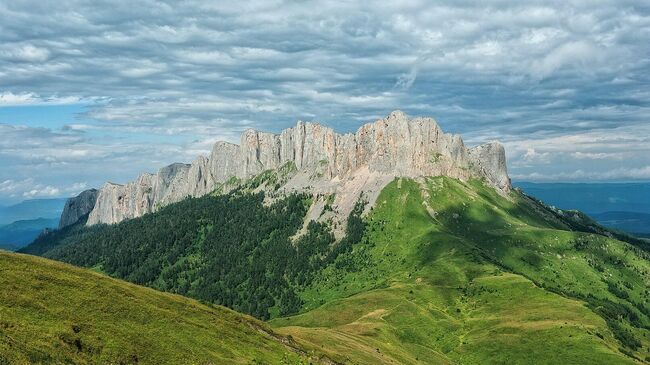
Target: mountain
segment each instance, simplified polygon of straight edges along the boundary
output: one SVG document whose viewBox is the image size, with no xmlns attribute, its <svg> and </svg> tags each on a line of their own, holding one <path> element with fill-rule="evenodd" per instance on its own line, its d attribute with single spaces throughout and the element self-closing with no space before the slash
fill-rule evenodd
<svg viewBox="0 0 650 365">
<path fill-rule="evenodd" d="M 217 163 L 215 170 L 176 164 L 125 186 L 100 188 L 94 207 L 72 224 L 43 235 L 21 251 L 93 269 L 127 281 L 237 310 L 264 320 L 307 352 L 325 353 L 333 362 L 349 364 L 632 364 L 650 361 L 650 243 L 603 227 L 582 212 L 555 208 L 509 185 L 503 149 L 497 142 L 467 150 L 459 137 L 444 135 L 432 119 L 409 119 L 399 112 L 360 129 L 355 135 L 288 132 L 277 135 L 246 131 L 241 146 L 230 145 L 232 154 L 216 153 L 203 161 L 241 161 L 237 164 Z M 298 124 L 298 130 L 324 130 L 315 124 Z M 320 160 L 323 151 L 335 151 L 327 161 Z M 202 181 L 200 190 L 181 190 L 198 186 L 187 181 Z M 324 134 L 332 137 L 312 138 Z"/>
<path fill-rule="evenodd" d="M 58 227 L 61 228 L 74 224 L 89 213 L 94 208 L 99 191 L 95 189 L 90 189 L 80 193 L 80 194 L 73 198 L 67 200 L 63 208 L 63 211 L 60 216 Z"/>
<path fill-rule="evenodd" d="M 650 183 L 540 183 L 518 182 L 514 184 L 528 193 L 544 201 L 561 209 L 570 210 L 579 210 L 587 213 L 592 218 L 605 226 L 639 236 L 650 234 Z"/>
<path fill-rule="evenodd" d="M 125 185 L 107 183 L 99 191 L 96 202 L 88 212 L 87 224 L 114 223 L 155 211 L 165 205 L 179 201 L 189 196 L 198 197 L 212 192 L 216 186 L 251 178 L 265 171 L 290 166 L 294 171 L 280 184 L 285 191 L 303 191 L 308 189 L 315 193 L 336 193 L 334 205 L 340 208 L 343 216 L 350 212 L 361 191 L 376 196 L 380 189 L 397 176 L 444 175 L 461 179 L 484 178 L 492 185 L 504 191 L 511 189 L 506 170 L 504 149 L 499 143 L 492 143 L 468 149 L 459 136 L 443 133 L 436 122 L 429 118 L 408 118 L 403 112 L 395 111 L 385 118 L 363 126 L 354 134 L 337 134 L 331 129 L 318 124 L 301 122 L 277 135 L 248 129 L 242 136 L 240 146 L 224 142 L 216 143 L 209 157 L 200 157 L 191 164 L 173 164 L 163 168 L 156 174 L 142 174 L 137 180 Z M 74 222 L 64 214 L 61 222 Z"/>
<path fill-rule="evenodd" d="M 259 364 L 264 363 L 301 364 L 307 361 L 307 354 L 288 339 L 276 334 L 264 323 L 222 307 L 202 303 L 176 295 L 166 294 L 110 278 L 97 273 L 48 260 L 30 256 L 0 252 L 0 324 L 0 364 L 51 364 L 55 363 L 94 364 Z M 326 360 L 311 356 L 312 363 L 331 363 Z"/>
<path fill-rule="evenodd" d="M 0 225 L 6 225 L 21 220 L 29 220 L 39 218 L 44 218 L 49 219 L 56 218 L 58 219 L 61 215 L 66 199 L 37 199 L 27 200 L 20 203 L 9 206 L 0 206 Z"/>
<path fill-rule="evenodd" d="M 591 216 L 603 225 L 642 236 L 650 234 L 650 214 L 646 213 L 611 211 L 593 214 Z"/>
<path fill-rule="evenodd" d="M 540 183 L 518 182 L 514 184 L 528 193 L 549 204 L 562 209 L 572 209 L 579 210 L 591 215 L 611 211 L 620 211 L 644 213 L 650 214 L 650 183 L 645 182 L 633 183 Z"/>
<path fill-rule="evenodd" d="M 44 229 L 49 229 L 56 228 L 58 224 L 58 218 L 51 219 L 38 218 L 37 219 L 17 221 L 7 225 L 0 226 L 0 248 L 14 250 L 22 247 L 32 242 L 38 235 L 42 233 Z"/>
</svg>

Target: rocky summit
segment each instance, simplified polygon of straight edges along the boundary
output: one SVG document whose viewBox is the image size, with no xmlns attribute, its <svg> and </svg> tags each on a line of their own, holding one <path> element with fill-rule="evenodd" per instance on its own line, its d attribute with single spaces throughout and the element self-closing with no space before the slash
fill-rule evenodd
<svg viewBox="0 0 650 365">
<path fill-rule="evenodd" d="M 111 224 L 152 212 L 161 207 L 188 197 L 202 196 L 228 184 L 245 181 L 268 171 L 284 169 L 284 177 L 275 183 L 275 191 L 282 192 L 301 191 L 316 194 L 335 194 L 331 209 L 340 217 L 345 217 L 362 195 L 372 206 L 380 190 L 396 177 L 446 176 L 463 180 L 474 178 L 483 179 L 500 192 L 508 192 L 511 187 L 506 167 L 505 152 L 501 144 L 494 142 L 471 148 L 465 146 L 460 136 L 444 133 L 433 118 L 410 118 L 400 111 L 394 111 L 385 118 L 363 125 L 353 134 L 340 134 L 318 123 L 302 122 L 277 134 L 250 130 L 244 131 L 239 145 L 226 142 L 216 142 L 209 157 L 200 156 L 190 164 L 176 163 L 162 168 L 156 174 L 144 173 L 135 180 L 124 185 L 107 183 L 96 192 L 86 191 L 68 201 L 61 219 L 61 227 L 73 224 L 88 213 L 87 225 L 102 223 Z"/>
</svg>

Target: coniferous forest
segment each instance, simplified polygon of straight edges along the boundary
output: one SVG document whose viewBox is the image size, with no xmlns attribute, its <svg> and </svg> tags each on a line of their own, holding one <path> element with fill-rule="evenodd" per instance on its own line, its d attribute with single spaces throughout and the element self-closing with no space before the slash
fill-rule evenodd
<svg viewBox="0 0 650 365">
<path fill-rule="evenodd" d="M 362 236 L 364 227 L 360 216 L 363 205 L 359 203 L 350 215 L 346 237 L 337 245 L 327 224 L 311 221 L 301 234 L 296 234 L 302 229 L 303 219 L 311 203 L 310 196 L 302 194 L 293 194 L 268 205 L 264 204 L 265 193 L 247 194 L 234 192 L 226 195 L 189 198 L 137 219 L 128 220 L 116 225 L 83 226 L 83 220 L 74 226 L 41 235 L 24 253 L 40 254 L 76 265 L 93 268 L 128 281 L 226 306 L 262 319 L 269 319 L 272 314 L 286 315 L 297 312 L 302 304 L 295 291 L 308 284 L 318 270 L 348 250 Z"/>
</svg>

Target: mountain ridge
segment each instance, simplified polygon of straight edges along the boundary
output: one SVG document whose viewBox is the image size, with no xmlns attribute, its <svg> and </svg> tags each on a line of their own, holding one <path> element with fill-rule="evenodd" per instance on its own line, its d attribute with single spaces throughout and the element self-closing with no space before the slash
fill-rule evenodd
<svg viewBox="0 0 650 365">
<path fill-rule="evenodd" d="M 39 218 L 57 218 L 61 216 L 66 199 L 64 198 L 49 198 L 47 199 L 31 199 L 6 206 L 0 206 L 0 225 L 6 225 L 21 220 L 27 220 Z"/>
<path fill-rule="evenodd" d="M 19 220 L 7 225 L 0 225 L 0 248 L 5 248 L 11 250 L 18 249 L 27 245 L 32 242 L 40 234 L 45 230 L 55 228 L 57 225 L 57 219 L 39 218 L 34 219 L 24 220 Z"/>
<path fill-rule="evenodd" d="M 107 183 L 99 189 L 94 204 L 91 193 L 85 192 L 66 203 L 83 208 L 61 214 L 61 227 L 75 223 L 82 216 L 88 214 L 87 226 L 102 223 L 117 223 L 125 219 L 138 217 L 189 196 L 196 197 L 208 194 L 233 179 L 240 181 L 249 179 L 265 171 L 287 166 L 289 171 L 276 189 L 283 192 L 306 191 L 316 194 L 336 194 L 332 206 L 339 212 L 338 217 L 346 217 L 360 196 L 365 194 L 371 206 L 380 190 L 396 177 L 447 176 L 460 179 L 481 178 L 500 191 L 507 192 L 512 188 L 507 172 L 504 147 L 496 141 L 471 148 L 465 146 L 460 135 L 444 134 L 433 118 L 408 118 L 402 111 L 393 111 L 385 118 L 363 125 L 354 133 L 338 134 L 333 129 L 317 123 L 299 121 L 296 125 L 277 134 L 248 129 L 241 135 L 241 143 L 216 142 L 209 157 L 200 156 L 190 164 L 175 163 L 162 168 L 155 174 L 143 173 L 135 180 L 123 185 Z"/>
</svg>

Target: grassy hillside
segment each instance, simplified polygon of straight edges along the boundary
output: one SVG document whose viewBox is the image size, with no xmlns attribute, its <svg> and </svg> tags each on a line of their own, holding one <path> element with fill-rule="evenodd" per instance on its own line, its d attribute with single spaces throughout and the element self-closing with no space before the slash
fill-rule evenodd
<svg viewBox="0 0 650 365">
<path fill-rule="evenodd" d="M 310 224 L 305 235 L 293 240 L 310 205 L 310 196 L 292 196 L 264 205 L 262 196 L 245 191 L 187 200 L 148 215 L 112 226 L 74 227 L 49 234 L 24 250 L 88 267 L 141 284 L 200 298 L 253 314 L 262 319 L 275 318 L 269 323 L 281 333 L 290 336 L 304 348 L 323 352 L 339 362 L 354 364 L 487 364 L 628 364 L 650 362 L 650 265 L 647 242 L 607 231 L 583 214 L 552 209 L 516 190 L 505 196 L 477 181 L 464 182 L 443 177 L 418 180 L 397 179 L 384 189 L 369 214 L 362 219 L 360 203 L 349 217 L 346 238 L 335 244 L 326 224 Z"/>
<path fill-rule="evenodd" d="M 299 355 L 281 342 L 287 340 L 273 334 L 263 322 L 222 307 L 206 305 L 177 295 L 168 294 L 116 280 L 97 273 L 48 260 L 30 256 L 0 252 L 0 350 L 0 364 L 222 364 L 260 364 L 275 363 L 295 364 L 302 363 Z"/>
<path fill-rule="evenodd" d="M 304 314 L 273 320 L 271 324 L 309 346 L 327 351 L 337 359 L 358 363 L 399 363 L 524 364 L 533 363 L 593 364 L 632 363 L 648 357 L 647 284 L 650 265 L 644 252 L 628 244 L 601 236 L 571 231 L 565 222 L 516 192 L 505 198 L 478 182 L 465 183 L 445 178 L 434 178 L 420 184 L 406 179 L 395 181 L 384 190 L 366 221 L 367 229 L 361 243 L 324 270 L 308 289 L 299 294 L 305 300 Z"/>
</svg>

